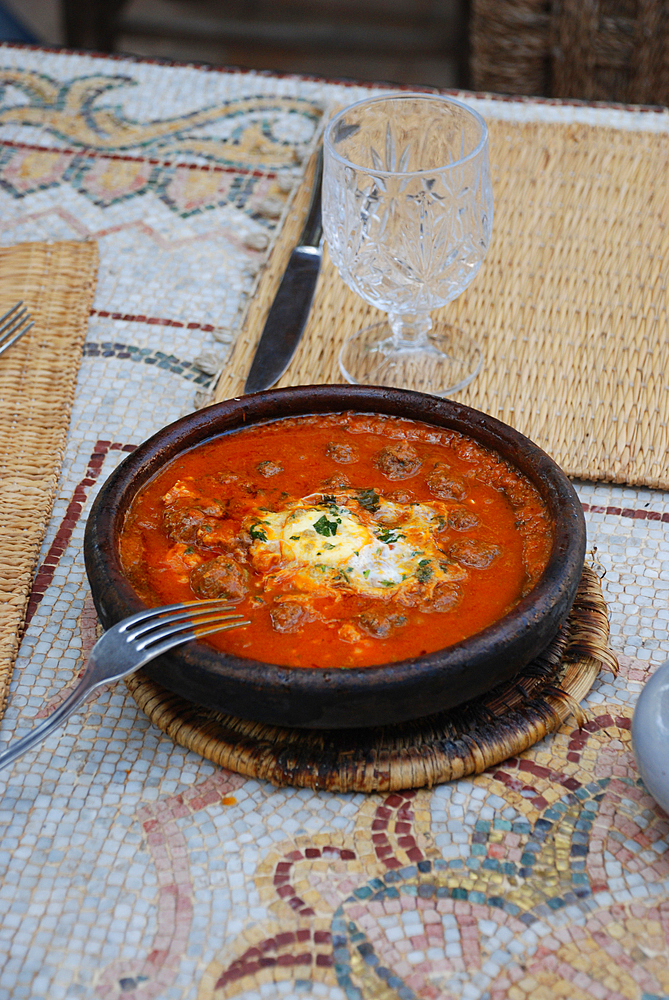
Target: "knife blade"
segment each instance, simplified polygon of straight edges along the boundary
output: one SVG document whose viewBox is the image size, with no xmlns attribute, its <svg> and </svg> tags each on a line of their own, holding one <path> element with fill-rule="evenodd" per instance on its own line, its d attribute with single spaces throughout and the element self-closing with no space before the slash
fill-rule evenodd
<svg viewBox="0 0 669 1000">
<path fill-rule="evenodd" d="M 244 388 L 245 394 L 270 388 L 284 374 L 294 355 L 307 321 L 321 264 L 322 252 L 321 189 L 323 152 L 321 146 L 314 173 L 311 201 L 302 233 L 298 244 L 292 251 L 281 282 L 267 317 Z"/>
</svg>

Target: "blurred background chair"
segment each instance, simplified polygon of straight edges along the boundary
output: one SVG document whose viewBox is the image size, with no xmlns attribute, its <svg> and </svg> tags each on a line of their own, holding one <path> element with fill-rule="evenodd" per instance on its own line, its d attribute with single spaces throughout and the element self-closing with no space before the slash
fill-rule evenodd
<svg viewBox="0 0 669 1000">
<path fill-rule="evenodd" d="M 470 78 L 473 89 L 495 92 L 646 104 L 669 105 L 669 0 L 471 0 L 470 27 Z"/>
<path fill-rule="evenodd" d="M 499 93 L 669 105 L 669 0 L 0 0 L 0 39 L 35 41 L 106 51 L 316 75 L 440 87 L 463 87 Z"/>
<path fill-rule="evenodd" d="M 448 87 L 462 85 L 467 79 L 466 0 L 63 0 L 65 36 L 67 46 L 246 66 L 251 68 Z"/>
<path fill-rule="evenodd" d="M 20 16 L 3 3 L 0 3 L 0 40 L 35 44 L 38 42 L 38 38 L 23 21 Z"/>
</svg>

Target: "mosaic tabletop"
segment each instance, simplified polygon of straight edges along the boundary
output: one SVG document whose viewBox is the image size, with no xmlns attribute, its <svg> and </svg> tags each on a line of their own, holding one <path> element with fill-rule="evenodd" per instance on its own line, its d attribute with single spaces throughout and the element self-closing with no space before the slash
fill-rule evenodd
<svg viewBox="0 0 669 1000">
<path fill-rule="evenodd" d="M 619 677 L 603 674 L 587 698 L 590 721 L 580 730 L 573 721 L 523 755 L 475 778 L 416 792 L 366 796 L 281 789 L 219 769 L 173 742 L 150 724 L 121 685 L 104 691 L 46 743 L 0 775 L 0 1000 L 76 1000 L 80 998 L 324 1000 L 554 1000 L 657 1000 L 669 998 L 669 821 L 640 783 L 630 748 L 630 722 L 636 697 L 649 673 L 669 655 L 669 493 L 577 482 L 611 613 L 612 642 L 620 657 Z M 95 638 L 95 618 L 81 555 L 84 522 L 97 489 L 127 452 L 163 425 L 201 404 L 231 345 L 328 109 L 360 98 L 374 89 L 307 79 L 6 47 L 0 48 L 0 242 L 96 238 L 100 249 L 100 271 L 56 502 L 49 523 L 1 736 L 7 742 L 59 702 L 64 678 L 74 679 Z M 600 123 L 626 129 L 669 131 L 669 114 L 543 102 L 466 97 L 489 118 Z"/>
</svg>

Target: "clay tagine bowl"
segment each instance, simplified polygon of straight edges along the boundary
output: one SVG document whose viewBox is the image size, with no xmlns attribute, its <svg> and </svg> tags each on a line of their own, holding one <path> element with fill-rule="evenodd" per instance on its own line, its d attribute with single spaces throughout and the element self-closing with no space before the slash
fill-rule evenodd
<svg viewBox="0 0 669 1000">
<path fill-rule="evenodd" d="M 585 527 L 581 504 L 565 475 L 541 449 L 515 430 L 493 418 L 457 402 L 406 390 L 359 386 L 321 385 L 271 390 L 228 400 L 191 414 L 162 429 L 126 458 L 104 485 L 93 506 L 85 533 L 85 560 L 94 601 L 104 628 L 145 607 L 121 570 L 118 541 L 125 514 L 136 493 L 176 455 L 208 439 L 256 423 L 297 415 L 346 411 L 369 412 L 399 416 L 463 432 L 500 453 L 530 479 L 545 500 L 554 524 L 554 544 L 546 570 L 536 587 L 501 619 L 464 641 L 425 656 L 384 665 L 342 670 L 285 667 L 227 655 L 202 642 L 187 643 L 143 668 L 157 683 L 189 700 L 239 717 L 277 725 L 307 728 L 353 728 L 396 723 L 451 708 L 485 692 L 518 672 L 548 645 L 569 613 L 581 574 L 585 551 Z"/>
</svg>

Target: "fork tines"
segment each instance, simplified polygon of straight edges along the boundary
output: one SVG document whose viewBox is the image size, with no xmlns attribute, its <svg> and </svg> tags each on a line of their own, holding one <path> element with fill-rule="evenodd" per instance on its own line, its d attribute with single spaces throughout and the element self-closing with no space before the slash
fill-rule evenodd
<svg viewBox="0 0 669 1000">
<path fill-rule="evenodd" d="M 25 306 L 22 308 L 24 302 L 20 301 L 0 318 L 0 355 L 10 347 L 25 333 L 32 328 L 34 324 Z"/>
<path fill-rule="evenodd" d="M 224 599 L 216 598 L 182 604 L 170 605 L 141 612 L 127 619 L 118 627 L 138 649 L 149 649 L 164 644 L 167 650 L 187 637 L 198 638 L 217 632 L 251 624 L 249 620 L 244 620 L 236 607 Z"/>
</svg>

